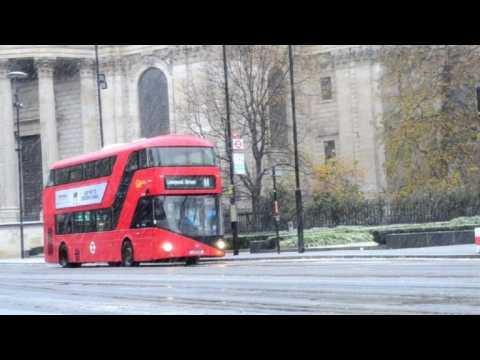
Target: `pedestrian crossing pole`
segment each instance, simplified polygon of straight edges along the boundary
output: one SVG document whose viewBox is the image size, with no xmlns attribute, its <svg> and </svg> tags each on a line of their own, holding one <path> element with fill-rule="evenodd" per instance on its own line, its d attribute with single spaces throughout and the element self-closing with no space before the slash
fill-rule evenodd
<svg viewBox="0 0 480 360">
<path fill-rule="evenodd" d="M 290 45 L 288 47 L 289 58 L 290 74 L 291 96 L 292 115 L 293 127 L 293 137 L 295 161 L 295 166 L 296 188 L 295 192 L 296 200 L 297 229 L 298 237 L 298 252 L 301 253 L 305 252 L 304 243 L 303 202 L 302 197 L 302 193 L 300 185 L 299 163 L 298 140 L 296 114 L 295 88 L 294 83 L 294 70 L 293 47 L 294 46 Z"/>
<path fill-rule="evenodd" d="M 13 106 L 16 110 L 16 123 L 17 127 L 16 132 L 17 146 L 16 150 L 18 159 L 18 171 L 19 193 L 19 214 L 20 236 L 20 255 L 23 260 L 25 256 L 24 245 L 24 207 L 23 184 L 23 153 L 20 130 L 20 110 L 23 106 L 19 99 L 17 80 L 27 78 L 28 74 L 18 71 L 13 71 L 8 74 L 8 78 L 12 81 L 14 90 L 14 101 Z"/>
<path fill-rule="evenodd" d="M 226 117 L 226 128 L 227 136 L 226 143 L 228 156 L 230 164 L 230 184 L 231 188 L 230 195 L 230 215 L 233 243 L 233 252 L 234 256 L 239 256 L 238 241 L 238 218 L 236 206 L 236 196 L 234 176 L 233 149 L 231 124 L 230 107 L 228 76 L 228 67 L 226 49 L 226 45 L 222 45 L 224 70 L 225 84 Z"/>
</svg>

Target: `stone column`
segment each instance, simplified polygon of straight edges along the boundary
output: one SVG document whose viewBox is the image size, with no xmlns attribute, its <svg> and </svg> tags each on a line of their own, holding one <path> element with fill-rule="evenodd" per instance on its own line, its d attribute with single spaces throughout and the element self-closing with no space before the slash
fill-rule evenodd
<svg viewBox="0 0 480 360">
<path fill-rule="evenodd" d="M 12 222 L 17 220 L 18 216 L 18 165 L 16 147 L 15 130 L 16 132 L 13 104 L 13 98 L 11 80 L 7 76 L 9 70 L 8 61 L 0 61 L 0 128 L 2 132 L 2 139 L 0 142 L 0 223 Z"/>
<path fill-rule="evenodd" d="M 100 73 L 105 74 L 108 88 L 104 90 L 101 90 L 103 115 L 103 119 L 104 141 L 105 145 L 115 144 L 117 141 L 116 116 L 115 111 L 115 90 L 116 86 L 115 81 L 115 72 L 114 61 L 111 59 L 104 59 L 100 65 Z"/>
<path fill-rule="evenodd" d="M 338 115 L 339 142 L 337 150 L 337 155 L 344 160 L 355 162 L 357 158 L 356 150 L 357 136 L 355 129 L 356 115 L 357 113 L 355 97 L 354 76 L 354 69 L 347 54 L 337 60 L 335 75 L 337 93 Z"/>
<path fill-rule="evenodd" d="M 38 75 L 39 106 L 39 111 L 41 135 L 42 157 L 43 177 L 45 185 L 48 178 L 48 167 L 53 163 L 58 161 L 58 137 L 57 132 L 56 109 L 54 86 L 54 73 L 55 59 L 38 59 L 35 61 Z"/>
<path fill-rule="evenodd" d="M 124 79 L 123 66 L 120 59 L 116 59 L 115 64 L 115 70 L 113 82 L 114 82 L 114 91 L 115 121 L 117 132 L 116 131 L 117 136 L 116 141 L 121 143 L 126 141 L 125 130 L 125 124 L 124 109 L 127 103 L 124 99 L 123 91 L 125 82 Z"/>
<path fill-rule="evenodd" d="M 93 60 L 82 60 L 80 63 L 80 75 L 81 97 L 81 112 L 83 136 L 83 153 L 89 153 L 99 150 L 100 146 L 100 131 L 98 113 L 97 88 L 96 81 L 94 62 Z"/>
</svg>

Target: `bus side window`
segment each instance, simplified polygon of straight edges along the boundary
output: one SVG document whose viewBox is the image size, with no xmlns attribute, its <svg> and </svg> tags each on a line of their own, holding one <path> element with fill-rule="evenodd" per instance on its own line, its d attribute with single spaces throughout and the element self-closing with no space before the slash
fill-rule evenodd
<svg viewBox="0 0 480 360">
<path fill-rule="evenodd" d="M 112 165 L 111 158 L 107 158 L 105 159 L 96 161 L 96 173 L 97 177 L 104 177 L 109 176 L 111 175 L 111 171 Z"/>
<path fill-rule="evenodd" d="M 66 215 L 56 215 L 56 234 L 58 235 L 62 235 L 63 233 L 63 224 L 65 216 Z"/>
<path fill-rule="evenodd" d="M 73 233 L 82 233 L 84 232 L 85 218 L 85 213 L 81 212 L 77 213 L 74 213 L 73 216 Z"/>
<path fill-rule="evenodd" d="M 111 209 L 106 209 L 104 210 L 100 210 L 96 211 L 96 231 L 101 232 L 113 230 L 111 229 L 112 225 L 111 223 L 112 219 L 112 214 Z"/>
<path fill-rule="evenodd" d="M 141 198 L 138 203 L 132 224 L 132 228 L 142 228 L 153 227 L 153 206 L 151 198 Z"/>
<path fill-rule="evenodd" d="M 110 170 L 109 177 L 112 174 L 114 166 L 116 162 L 117 157 L 115 156 L 113 156 L 109 158 L 110 162 Z"/>
<path fill-rule="evenodd" d="M 47 187 L 55 186 L 56 185 L 55 182 L 55 170 L 50 170 L 47 184 Z"/>
<path fill-rule="evenodd" d="M 70 168 L 70 171 L 69 182 L 77 182 L 83 180 L 83 165 L 78 165 L 80 166 L 77 166 Z"/>
<path fill-rule="evenodd" d="M 69 181 L 69 168 L 63 168 L 65 169 L 60 169 L 56 170 L 56 184 L 58 185 L 67 184 Z"/>
<path fill-rule="evenodd" d="M 84 232 L 88 233 L 92 232 L 96 232 L 96 223 L 95 212 L 92 211 L 88 211 L 84 213 Z"/>
<path fill-rule="evenodd" d="M 95 172 L 96 166 L 96 162 L 94 161 L 90 162 L 85 164 L 85 178 L 86 180 L 95 178 L 96 176 Z"/>
<path fill-rule="evenodd" d="M 71 234 L 72 232 L 71 214 L 65 214 L 63 215 L 57 215 L 56 218 L 56 234 L 58 235 L 62 235 Z"/>
</svg>

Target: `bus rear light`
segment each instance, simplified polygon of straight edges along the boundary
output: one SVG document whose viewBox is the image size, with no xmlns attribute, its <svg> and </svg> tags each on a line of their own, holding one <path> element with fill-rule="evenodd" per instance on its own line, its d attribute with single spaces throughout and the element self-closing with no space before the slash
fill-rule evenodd
<svg viewBox="0 0 480 360">
<path fill-rule="evenodd" d="M 166 252 L 171 252 L 173 249 L 173 245 L 171 243 L 167 242 L 162 245 L 162 249 Z"/>
</svg>

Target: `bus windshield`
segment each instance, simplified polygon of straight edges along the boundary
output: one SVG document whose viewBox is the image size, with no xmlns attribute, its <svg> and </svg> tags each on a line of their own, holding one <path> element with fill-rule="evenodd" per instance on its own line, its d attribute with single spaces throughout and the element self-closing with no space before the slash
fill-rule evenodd
<svg viewBox="0 0 480 360">
<path fill-rule="evenodd" d="M 213 148 L 185 147 L 175 147 L 171 148 L 148 148 L 149 165 L 154 167 L 183 166 L 216 166 L 216 160 L 215 153 Z"/>
<path fill-rule="evenodd" d="M 220 235 L 220 225 L 219 202 L 218 197 L 212 196 L 161 196 L 153 198 L 154 224 L 155 226 L 192 237 L 207 237 Z"/>
</svg>

